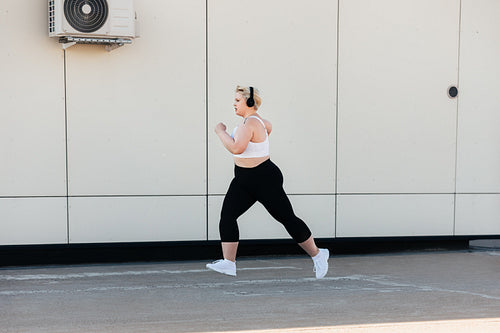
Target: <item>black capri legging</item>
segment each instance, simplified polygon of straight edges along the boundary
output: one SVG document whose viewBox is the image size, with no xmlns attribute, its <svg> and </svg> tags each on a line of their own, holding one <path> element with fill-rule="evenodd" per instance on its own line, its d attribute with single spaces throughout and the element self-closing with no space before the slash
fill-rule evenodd
<svg viewBox="0 0 500 333">
<path fill-rule="evenodd" d="M 255 202 L 259 201 L 276 220 L 283 224 L 287 231 L 297 243 L 302 243 L 311 236 L 311 232 L 305 223 L 295 215 L 291 204 L 283 188 L 283 176 L 280 170 L 271 160 L 268 160 L 253 168 L 244 168 L 235 166 L 235 176 L 230 185 L 223 202 L 219 227 L 221 242 L 235 242 L 239 241 L 239 232 L 237 219 L 251 207 Z"/>
</svg>

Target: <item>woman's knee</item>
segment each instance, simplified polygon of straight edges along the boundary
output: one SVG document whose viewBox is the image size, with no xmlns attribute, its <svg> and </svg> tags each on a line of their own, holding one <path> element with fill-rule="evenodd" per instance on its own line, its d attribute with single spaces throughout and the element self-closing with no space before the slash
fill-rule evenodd
<svg viewBox="0 0 500 333">
<path fill-rule="evenodd" d="M 220 237 L 222 242 L 235 242 L 239 240 L 239 231 L 236 219 L 232 218 L 222 217 L 219 223 L 219 231 Z"/>
<path fill-rule="evenodd" d="M 299 218 L 295 216 L 294 217 L 282 222 L 280 221 L 284 226 L 287 231 L 294 240 L 298 243 L 300 243 L 308 239 L 312 234 L 310 230 L 304 221 Z"/>
</svg>

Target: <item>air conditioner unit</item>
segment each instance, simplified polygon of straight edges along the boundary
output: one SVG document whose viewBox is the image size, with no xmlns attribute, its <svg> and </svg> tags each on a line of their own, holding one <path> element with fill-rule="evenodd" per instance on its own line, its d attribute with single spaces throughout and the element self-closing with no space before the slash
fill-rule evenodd
<svg viewBox="0 0 500 333">
<path fill-rule="evenodd" d="M 82 40 L 115 39 L 128 39 L 136 37 L 136 17 L 133 4 L 133 0 L 48 0 L 49 18 L 49 37 L 57 37 L 61 38 L 72 37 L 76 37 L 77 42 Z"/>
</svg>

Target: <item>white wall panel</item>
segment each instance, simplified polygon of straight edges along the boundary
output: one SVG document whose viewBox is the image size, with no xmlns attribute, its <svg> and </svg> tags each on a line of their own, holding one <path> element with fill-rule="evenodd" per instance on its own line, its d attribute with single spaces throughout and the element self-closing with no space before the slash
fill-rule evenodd
<svg viewBox="0 0 500 333">
<path fill-rule="evenodd" d="M 335 229 L 335 197 L 332 195 L 290 195 L 289 198 L 294 209 L 295 214 L 307 224 L 315 238 L 329 238 L 334 237 Z M 246 213 L 242 215 L 238 221 L 241 239 L 287 239 L 291 238 L 286 231 L 282 224 L 273 219 L 271 216 L 260 203 L 256 203 Z M 220 240 L 218 225 L 219 227 L 220 213 L 224 197 L 222 196 L 213 196 L 209 198 L 209 212 L 208 235 L 208 240 Z"/>
<path fill-rule="evenodd" d="M 385 237 L 408 236 L 453 236 L 454 200 L 454 195 L 339 195 L 337 199 L 337 222 L 336 237 Z"/>
<path fill-rule="evenodd" d="M 66 195 L 65 126 L 63 60 L 63 53 L 59 45 L 47 37 L 47 1 L 25 1 L 1 0 L 0 5 L 0 119 L 1 126 L 0 137 L 0 196 Z"/>
<path fill-rule="evenodd" d="M 70 243 L 133 242 L 172 241 L 193 240 L 206 240 L 206 198 L 195 196 L 177 197 L 104 197 L 92 198 L 88 197 L 70 198 Z"/>
<path fill-rule="evenodd" d="M 447 93 L 449 85 L 456 85 L 458 72 L 459 0 L 384 0 L 380 1 L 362 0 L 344 0 L 340 2 L 339 35 L 339 54 L 338 183 L 338 193 L 450 193 L 454 191 L 456 124 L 457 101 L 449 98 Z"/>
<path fill-rule="evenodd" d="M 206 193 L 206 106 L 205 25 L 206 10 L 204 0 L 169 1 L 158 0 L 154 1 L 136 1 L 136 9 L 140 24 L 141 36 L 132 43 L 107 53 L 102 46 L 77 45 L 66 50 L 67 62 L 69 157 L 69 187 L 71 195 L 83 195 L 202 194 Z"/>
<path fill-rule="evenodd" d="M 270 137 L 271 147 L 271 157 L 283 171 L 289 193 L 334 193 L 335 153 L 336 57 L 337 2 L 324 0 L 311 3 L 303 1 L 274 1 L 258 0 L 250 2 L 239 0 L 209 0 L 209 38 L 208 42 L 209 62 L 209 194 L 224 194 L 232 176 L 232 159 L 212 130 L 219 121 L 224 122 L 230 131 L 241 119 L 233 114 L 234 87 L 239 84 L 258 87 L 264 102 L 258 112 L 273 123 L 273 131 Z"/>
<path fill-rule="evenodd" d="M 499 92 L 500 64 L 500 45 L 499 41 L 500 23 L 500 2 L 496 0 L 483 0 L 479 1 L 463 0 L 462 5 L 461 37 L 460 50 L 460 75 L 458 139 L 457 192 L 491 192 L 500 193 L 500 96 Z"/>
<path fill-rule="evenodd" d="M 500 194 L 459 194 L 457 197 L 455 231 L 455 235 L 500 235 Z"/>
<path fill-rule="evenodd" d="M 2 198 L 0 201 L 0 223 L 1 227 L 0 236 L 0 245 L 17 245 L 42 244 L 67 243 L 67 215 L 66 198 Z"/>
<path fill-rule="evenodd" d="M 233 161 L 212 130 L 222 120 L 230 129 L 240 121 L 232 109 L 235 85 L 254 85 L 262 91 L 263 103 L 260 113 L 272 122 L 271 157 L 284 172 L 285 186 L 297 214 L 309 225 L 315 237 L 370 237 L 476 235 L 500 234 L 500 127 L 499 60 L 500 2 L 495 0 L 345 0 L 333 1 L 308 1 L 176 0 L 135 1 L 141 36 L 132 43 L 108 53 L 103 46 L 77 45 L 63 51 L 57 39 L 49 39 L 47 31 L 47 1 L 0 0 L 0 161 L 0 245 L 170 241 L 219 239 L 218 226 L 222 199 L 233 175 Z M 290 238 L 283 226 L 274 220 L 259 203 L 239 219 L 242 239 Z M 447 87 L 459 84 L 458 99 L 448 99 Z M 68 224 L 66 161 L 69 168 L 70 219 Z M 66 158 L 65 91 L 68 115 L 68 162 Z M 337 51 L 337 22 L 339 26 L 339 47 Z M 335 208 L 335 192 L 341 193 Z M 337 61 L 339 83 L 337 100 Z"/>
</svg>

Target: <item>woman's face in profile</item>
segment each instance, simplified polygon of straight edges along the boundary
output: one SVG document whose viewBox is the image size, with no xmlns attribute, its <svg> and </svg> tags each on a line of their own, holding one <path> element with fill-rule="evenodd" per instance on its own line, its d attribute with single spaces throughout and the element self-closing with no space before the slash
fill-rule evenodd
<svg viewBox="0 0 500 333">
<path fill-rule="evenodd" d="M 241 116 L 243 117 L 248 109 L 248 107 L 246 104 L 246 100 L 240 93 L 236 93 L 235 96 L 234 103 L 233 105 L 236 115 Z"/>
</svg>

